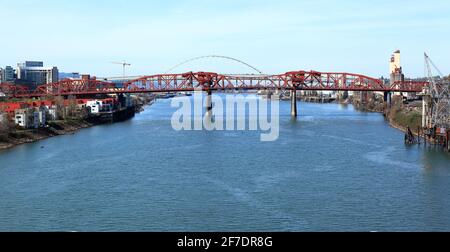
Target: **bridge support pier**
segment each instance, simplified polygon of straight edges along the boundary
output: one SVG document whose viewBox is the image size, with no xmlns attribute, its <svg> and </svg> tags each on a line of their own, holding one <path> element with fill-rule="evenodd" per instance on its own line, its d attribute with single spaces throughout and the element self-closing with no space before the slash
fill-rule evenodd
<svg viewBox="0 0 450 252">
<path fill-rule="evenodd" d="M 392 101 L 392 96 L 391 92 L 384 92 L 384 102 L 388 105 L 386 106 L 391 107 Z"/>
<path fill-rule="evenodd" d="M 210 90 L 207 91 L 206 104 L 206 113 L 210 115 L 211 113 L 212 115 L 212 108 L 213 110 L 212 101 L 212 91 Z"/>
<path fill-rule="evenodd" d="M 291 115 L 292 117 L 296 117 L 298 116 L 297 109 L 297 92 L 296 88 L 293 88 L 291 91 Z"/>
<path fill-rule="evenodd" d="M 360 99 L 362 105 L 366 105 L 367 101 L 367 92 L 361 91 L 359 92 L 361 99 L 361 101 Z"/>
<path fill-rule="evenodd" d="M 432 107 L 432 103 L 431 96 L 429 95 L 426 95 L 422 96 L 422 126 L 423 128 L 427 128 L 429 126 L 430 120 L 430 108 Z"/>
<path fill-rule="evenodd" d="M 422 107 L 422 126 L 424 129 L 427 125 L 427 103 L 424 96 L 423 98 L 422 96 L 422 104 L 423 102 Z"/>
</svg>

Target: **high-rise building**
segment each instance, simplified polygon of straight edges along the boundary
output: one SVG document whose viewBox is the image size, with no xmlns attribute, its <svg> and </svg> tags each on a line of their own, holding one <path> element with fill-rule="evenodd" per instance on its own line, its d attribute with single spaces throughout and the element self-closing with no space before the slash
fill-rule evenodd
<svg viewBox="0 0 450 252">
<path fill-rule="evenodd" d="M 26 61 L 23 63 L 19 63 L 18 66 L 25 67 L 43 67 L 44 65 L 42 61 Z"/>
<path fill-rule="evenodd" d="M 0 82 L 13 82 L 14 80 L 14 69 L 10 66 L 6 66 L 5 69 L 1 69 L 0 67 Z"/>
<path fill-rule="evenodd" d="M 22 83 L 28 85 L 31 89 L 35 89 L 37 86 L 54 82 L 58 82 L 59 78 L 59 72 L 57 67 L 44 67 L 43 62 L 37 61 L 27 61 L 24 63 L 19 63 L 17 66 L 17 79 Z"/>
</svg>

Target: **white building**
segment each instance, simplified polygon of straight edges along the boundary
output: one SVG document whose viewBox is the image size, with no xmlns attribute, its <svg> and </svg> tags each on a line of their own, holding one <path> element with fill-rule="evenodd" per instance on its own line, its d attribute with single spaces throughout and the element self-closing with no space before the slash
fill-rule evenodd
<svg viewBox="0 0 450 252">
<path fill-rule="evenodd" d="M 96 114 L 100 113 L 102 103 L 101 101 L 93 100 L 92 101 L 88 101 L 86 104 L 87 107 L 90 107 L 90 110 L 92 114 Z"/>
<path fill-rule="evenodd" d="M 46 114 L 47 112 L 45 107 L 40 107 L 42 108 L 30 109 L 19 109 L 15 111 L 15 116 L 14 118 L 15 124 L 23 128 L 36 128 L 42 127 L 46 125 Z"/>
<path fill-rule="evenodd" d="M 19 109 L 15 111 L 15 116 L 14 118 L 15 124 L 23 128 L 28 128 L 31 123 L 29 111 L 26 109 Z"/>
<path fill-rule="evenodd" d="M 45 119 L 56 121 L 57 120 L 58 120 L 57 106 L 53 106 L 49 108 L 48 109 L 48 118 Z"/>
</svg>

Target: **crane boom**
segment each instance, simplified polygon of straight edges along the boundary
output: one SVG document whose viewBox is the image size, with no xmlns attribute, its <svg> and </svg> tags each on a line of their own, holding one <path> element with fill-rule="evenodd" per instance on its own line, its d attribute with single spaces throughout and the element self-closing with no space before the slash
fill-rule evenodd
<svg viewBox="0 0 450 252">
<path fill-rule="evenodd" d="M 131 66 L 131 64 L 126 62 L 124 59 L 122 62 L 110 62 L 113 64 L 122 65 L 123 67 L 123 77 L 124 79 L 126 75 L 125 72 L 127 66 Z"/>
</svg>

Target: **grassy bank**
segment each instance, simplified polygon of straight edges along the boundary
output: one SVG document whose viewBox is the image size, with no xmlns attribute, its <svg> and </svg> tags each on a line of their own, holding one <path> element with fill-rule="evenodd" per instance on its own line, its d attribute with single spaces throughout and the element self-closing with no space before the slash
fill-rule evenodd
<svg viewBox="0 0 450 252">
<path fill-rule="evenodd" d="M 388 122 L 389 122 L 391 126 L 402 131 L 406 132 L 409 126 L 411 130 L 414 134 L 417 134 L 418 128 L 422 126 L 422 116 L 420 110 L 421 108 L 416 105 L 403 104 L 403 99 L 400 97 L 393 97 L 391 108 L 387 108 L 383 100 L 379 99 L 375 99 L 371 98 L 367 103 L 363 104 L 359 101 L 357 99 L 352 102 L 355 108 L 362 111 L 366 111 L 384 113 Z"/>
<path fill-rule="evenodd" d="M 418 134 L 418 129 L 422 127 L 422 115 L 420 111 L 421 107 L 410 105 L 405 105 L 402 100 L 397 98 L 398 99 L 394 99 L 391 108 L 386 111 L 387 118 L 391 125 L 397 128 L 406 132 L 408 126 L 414 134 Z"/>
<path fill-rule="evenodd" d="M 409 127 L 410 127 L 413 132 L 417 133 L 417 129 L 422 126 L 422 116 L 419 112 L 415 111 L 399 110 L 394 110 L 389 113 L 389 117 L 388 118 L 392 124 L 396 125 L 397 127 L 401 127 L 401 129 L 406 130 L 408 126 Z"/>
</svg>

